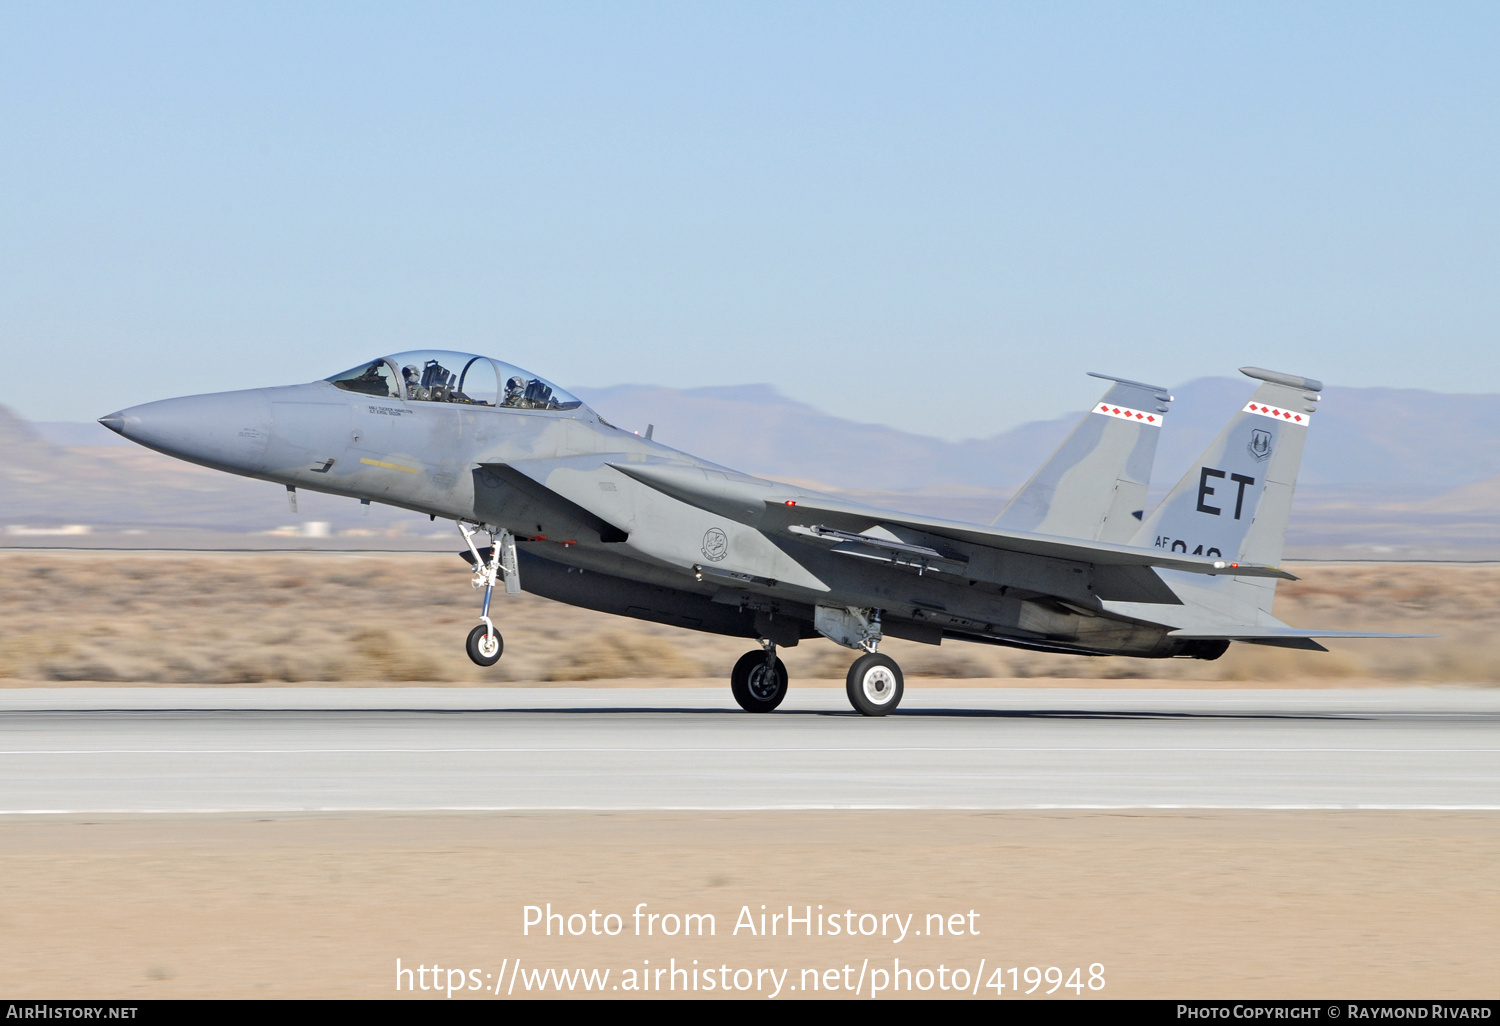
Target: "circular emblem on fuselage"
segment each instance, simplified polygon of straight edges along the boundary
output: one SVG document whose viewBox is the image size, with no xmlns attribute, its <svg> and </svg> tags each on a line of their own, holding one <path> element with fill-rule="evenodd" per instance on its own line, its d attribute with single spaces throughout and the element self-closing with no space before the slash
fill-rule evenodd
<svg viewBox="0 0 1500 1026">
<path fill-rule="evenodd" d="M 702 544 L 702 553 L 705 558 L 714 562 L 724 559 L 727 554 L 729 542 L 726 533 L 718 528 L 711 528 L 705 533 Z"/>
</svg>

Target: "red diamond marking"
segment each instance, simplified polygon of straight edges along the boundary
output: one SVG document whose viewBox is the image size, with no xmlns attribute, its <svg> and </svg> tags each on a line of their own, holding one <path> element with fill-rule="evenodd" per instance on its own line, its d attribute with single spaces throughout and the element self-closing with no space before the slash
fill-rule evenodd
<svg viewBox="0 0 1500 1026">
<path fill-rule="evenodd" d="M 1149 422 L 1154 422 L 1154 416 L 1147 415 L 1146 420 Z"/>
<path fill-rule="evenodd" d="M 1296 415 L 1294 419 L 1299 422 L 1303 419 L 1300 415 Z"/>
</svg>

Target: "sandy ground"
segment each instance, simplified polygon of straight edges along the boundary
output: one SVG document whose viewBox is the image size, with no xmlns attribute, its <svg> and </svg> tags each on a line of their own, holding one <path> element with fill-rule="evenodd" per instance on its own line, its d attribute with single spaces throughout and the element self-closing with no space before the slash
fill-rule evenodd
<svg viewBox="0 0 1500 1026">
<path fill-rule="evenodd" d="M 10 997 L 395 996 L 396 967 L 443 967 L 444 982 L 494 979 L 505 968 L 608 968 L 615 986 L 629 969 L 678 966 L 790 969 L 785 984 L 803 984 L 802 970 L 913 968 L 979 969 L 1026 967 L 1103 968 L 1104 997 L 1495 997 L 1500 988 L 1494 953 L 1500 949 L 1500 820 L 1491 815 L 1450 813 L 852 813 L 447 815 L 253 819 L 226 817 L 18 818 L 0 823 L 0 858 L 7 897 L 0 915 L 0 990 Z M 746 905 L 758 926 L 762 904 L 771 912 L 823 905 L 823 914 L 911 914 L 908 936 L 843 937 L 761 937 L 733 927 Z M 525 905 L 621 916 L 621 936 L 522 936 Z M 634 937 L 632 911 L 643 901 L 647 912 L 714 915 L 712 937 Z M 925 936 L 934 914 L 963 916 L 964 936 Z"/>
<path fill-rule="evenodd" d="M 463 653 L 463 639 L 477 619 L 478 595 L 468 587 L 468 567 L 453 554 L 46 552 L 0 549 L 0 684 L 115 682 L 198 685 L 289 682 L 477 684 L 618 679 L 694 682 L 722 680 L 749 643 L 562 606 L 527 594 L 497 600 L 496 617 L 506 638 L 505 657 L 488 671 L 472 666 Z M 1500 650 L 1492 641 L 1500 605 L 1500 565 L 1297 565 L 1302 580 L 1280 585 L 1276 614 L 1292 624 L 1342 629 L 1437 633 L 1433 640 L 1330 642 L 1330 653 L 1306 653 L 1237 644 L 1218 661 L 1068 657 L 963 643 L 926 646 L 891 639 L 884 648 L 900 661 L 909 678 L 1106 680 L 1265 683 L 1275 685 L 1500 681 Z M 794 681 L 841 683 L 852 654 L 820 638 L 781 652 Z"/>
</svg>

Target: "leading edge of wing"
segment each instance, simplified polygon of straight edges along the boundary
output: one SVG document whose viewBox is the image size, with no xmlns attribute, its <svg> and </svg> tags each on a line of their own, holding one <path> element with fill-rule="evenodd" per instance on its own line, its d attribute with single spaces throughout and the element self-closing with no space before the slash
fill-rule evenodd
<svg viewBox="0 0 1500 1026">
<path fill-rule="evenodd" d="M 1141 566 L 1206 575 L 1223 575 L 1297 580 L 1296 576 L 1276 566 L 1236 563 L 1111 543 L 1067 539 L 1055 536 L 1024 533 L 936 518 L 895 512 L 823 498 L 811 499 L 793 495 L 786 498 L 766 498 L 768 510 L 777 514 L 787 529 L 794 523 L 803 524 L 810 513 L 836 521 L 839 528 L 852 524 L 857 532 L 881 524 L 894 524 L 950 539 L 981 546 L 1098 565 Z"/>
</svg>

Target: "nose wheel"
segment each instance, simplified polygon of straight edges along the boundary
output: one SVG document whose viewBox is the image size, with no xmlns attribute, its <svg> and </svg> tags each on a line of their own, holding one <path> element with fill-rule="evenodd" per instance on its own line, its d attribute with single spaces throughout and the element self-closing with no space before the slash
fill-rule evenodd
<svg viewBox="0 0 1500 1026">
<path fill-rule="evenodd" d="M 846 693 L 853 708 L 865 716 L 883 716 L 895 710 L 901 701 L 904 689 L 902 673 L 897 663 L 887 655 L 869 652 L 855 661 L 848 672 L 846 680 Z"/>
<path fill-rule="evenodd" d="M 499 632 L 494 629 L 492 624 L 482 623 L 471 630 L 467 638 L 466 649 L 471 660 L 478 665 L 486 667 L 494 665 L 500 658 L 503 652 L 503 639 Z"/>
<path fill-rule="evenodd" d="M 786 694 L 789 680 L 785 664 L 775 654 L 774 646 L 768 645 L 765 650 L 746 653 L 736 664 L 731 674 L 731 692 L 736 701 L 744 711 L 757 713 L 770 712 L 780 705 Z"/>
</svg>

